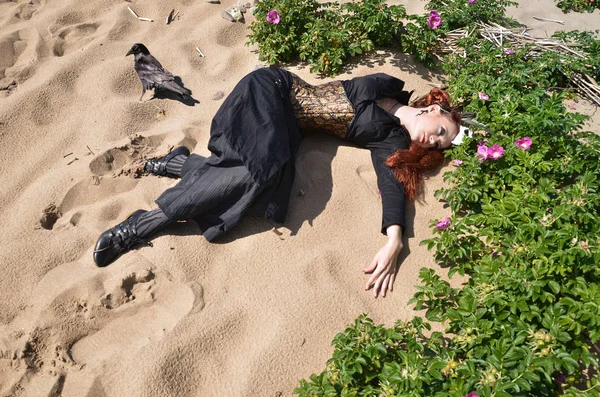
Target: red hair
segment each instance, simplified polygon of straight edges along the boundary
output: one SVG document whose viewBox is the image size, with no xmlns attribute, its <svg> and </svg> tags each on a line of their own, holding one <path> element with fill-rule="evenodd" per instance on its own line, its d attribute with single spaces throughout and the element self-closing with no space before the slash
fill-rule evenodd
<svg viewBox="0 0 600 397">
<path fill-rule="evenodd" d="M 423 180 L 423 175 L 425 171 L 434 169 L 440 166 L 444 160 L 443 150 L 437 149 L 428 149 L 411 142 L 409 149 L 402 149 L 398 150 L 387 159 L 385 163 L 389 167 L 393 168 L 396 179 L 403 184 L 406 195 L 408 199 L 414 199 L 418 194 L 421 188 Z M 448 113 L 456 124 L 460 126 L 461 116 L 459 111 L 451 106 L 448 93 L 438 88 L 433 88 L 427 95 L 414 101 L 411 106 L 418 108 L 426 107 L 435 104 L 439 105 L 445 113 Z"/>
</svg>

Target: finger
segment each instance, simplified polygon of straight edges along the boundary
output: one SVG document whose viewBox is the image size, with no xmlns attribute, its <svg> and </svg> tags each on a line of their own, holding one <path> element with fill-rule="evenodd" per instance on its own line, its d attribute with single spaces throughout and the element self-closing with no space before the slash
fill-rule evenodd
<svg viewBox="0 0 600 397">
<path fill-rule="evenodd" d="M 365 290 L 369 290 L 373 284 L 374 279 L 375 275 L 371 275 L 369 279 L 367 281 L 365 285 Z"/>
<path fill-rule="evenodd" d="M 372 261 L 369 267 L 368 267 L 362 270 L 366 273 L 370 273 L 374 271 L 377 265 L 377 257 L 375 257 Z"/>
<path fill-rule="evenodd" d="M 389 273 L 388 275 L 386 275 L 382 284 L 382 296 L 385 297 L 386 295 L 386 293 L 389 287 L 389 284 L 391 276 Z"/>
<path fill-rule="evenodd" d="M 380 275 L 383 270 L 383 268 L 378 268 L 380 269 L 375 270 L 372 274 L 368 280 L 366 285 L 365 290 L 368 290 L 370 287 Z"/>
<path fill-rule="evenodd" d="M 382 283 L 385 278 L 385 275 L 380 275 L 377 280 L 374 287 L 373 293 L 376 298 L 381 290 Z"/>
<path fill-rule="evenodd" d="M 393 291 L 393 286 L 395 279 L 396 273 L 394 273 L 396 272 L 392 273 L 389 285 L 389 290 L 392 291 Z"/>
</svg>

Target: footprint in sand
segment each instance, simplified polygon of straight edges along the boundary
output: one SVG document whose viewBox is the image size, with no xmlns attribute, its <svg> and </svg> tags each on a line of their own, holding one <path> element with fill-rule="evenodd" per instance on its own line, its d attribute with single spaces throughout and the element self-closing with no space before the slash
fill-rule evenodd
<svg viewBox="0 0 600 397">
<path fill-rule="evenodd" d="M 164 140 L 164 136 L 154 136 L 150 137 L 134 136 L 124 145 L 110 149 L 96 156 L 90 163 L 91 177 L 78 182 L 68 190 L 62 201 L 58 205 L 50 202 L 43 211 L 40 221 L 40 226 L 45 229 L 52 230 L 59 219 L 64 215 L 69 219 L 68 223 L 74 226 L 78 225 L 81 219 L 84 207 L 100 203 L 135 188 L 139 180 L 135 179 L 143 174 L 143 160 L 157 150 Z M 104 216 L 113 214 L 117 217 L 122 207 L 114 203 L 107 203 L 110 207 L 103 211 Z M 132 178 L 115 178 L 119 176 L 129 176 Z M 113 177 L 102 179 L 109 174 Z"/>
<path fill-rule="evenodd" d="M 109 174 L 113 174 L 113 176 L 129 175 L 136 176 L 141 176 L 143 169 L 142 164 L 144 160 L 156 152 L 157 148 L 161 145 L 165 137 L 164 135 L 145 137 L 140 135 L 136 135 L 129 138 L 129 142 L 121 146 L 115 147 L 102 153 L 92 160 L 89 166 L 91 171 L 94 176 L 101 176 Z"/>
<path fill-rule="evenodd" d="M 11 11 L 16 18 L 23 20 L 30 20 L 33 16 L 45 3 L 44 1 L 36 0 L 26 0 L 22 1 Z"/>
<path fill-rule="evenodd" d="M 239 33 L 245 30 L 247 28 L 241 24 L 221 24 L 221 27 L 215 31 L 214 35 L 214 39 L 217 44 L 224 47 L 229 48 L 234 48 L 239 46 L 243 47 L 246 41 L 245 39 L 245 35 Z"/>
<path fill-rule="evenodd" d="M 61 57 L 78 49 L 83 47 L 83 46 L 91 41 L 95 38 L 90 36 L 95 33 L 99 26 L 99 23 L 83 23 L 75 25 L 68 26 L 58 31 L 53 50 L 54 56 Z"/>
<path fill-rule="evenodd" d="M 146 159 L 167 153 L 175 146 L 184 145 L 191 149 L 196 145 L 196 140 L 190 135 L 197 130 L 195 127 L 189 127 L 175 133 L 169 133 L 158 135 L 146 136 L 136 135 L 129 138 L 126 144 L 112 148 L 98 155 L 89 165 L 91 171 L 93 175 L 98 177 L 110 174 L 114 176 L 133 176 L 135 177 L 143 175 L 143 165 Z"/>
<path fill-rule="evenodd" d="M 329 250 L 319 251 L 314 257 L 307 257 L 301 272 L 305 280 L 307 280 L 311 287 L 322 292 L 324 287 L 334 289 L 343 286 L 349 287 L 341 290 L 352 291 L 353 287 L 343 275 L 343 271 L 341 270 L 339 265 L 341 258 L 339 253 Z"/>
<path fill-rule="evenodd" d="M 134 300 L 137 298 L 138 302 L 142 301 L 150 301 L 154 299 L 154 293 L 152 290 L 156 283 L 155 282 L 156 275 L 150 270 L 145 270 L 135 273 L 129 274 L 118 281 L 117 285 L 100 300 L 101 304 L 108 309 L 116 309 L 124 304 Z"/>
<path fill-rule="evenodd" d="M 69 189 L 60 203 L 49 203 L 43 211 L 40 220 L 40 226 L 51 231 L 57 223 L 61 226 L 69 225 L 76 226 L 80 223 L 83 213 L 90 212 L 82 210 L 87 206 L 104 205 L 101 211 L 104 220 L 113 220 L 122 215 L 120 202 L 112 200 L 120 194 L 133 190 L 139 182 L 138 178 L 144 173 L 143 168 L 145 159 L 161 155 L 168 152 L 172 147 L 184 145 L 192 149 L 196 144 L 196 140 L 192 136 L 199 133 L 197 127 L 190 126 L 180 131 L 144 137 L 140 135 L 130 137 L 125 144 L 107 150 L 97 155 L 89 164 L 91 176 L 76 183 Z M 124 175 L 129 178 L 117 178 Z M 65 216 L 65 221 L 58 221 Z"/>
<path fill-rule="evenodd" d="M 34 73 L 37 61 L 40 58 L 42 45 L 41 39 L 39 33 L 35 28 L 24 29 L 10 33 L 4 36 L 0 37 L 0 68 L 0 91 L 6 91 L 9 93 L 16 88 L 17 84 L 23 82 Z"/>
<path fill-rule="evenodd" d="M 137 260 L 134 264 L 118 272 L 108 272 L 74 262 L 61 265 L 47 273 L 34 289 L 28 307 L 8 325 L 0 327 L 0 395 L 37 396 L 76 396 L 87 395 L 98 386 L 96 376 L 101 373 L 105 374 L 111 363 L 136 354 L 137 350 L 148 347 L 163 338 L 188 314 L 200 311 L 204 306 L 202 287 L 196 283 L 184 283 L 173 278 L 168 272 L 155 268 L 143 260 Z"/>
</svg>

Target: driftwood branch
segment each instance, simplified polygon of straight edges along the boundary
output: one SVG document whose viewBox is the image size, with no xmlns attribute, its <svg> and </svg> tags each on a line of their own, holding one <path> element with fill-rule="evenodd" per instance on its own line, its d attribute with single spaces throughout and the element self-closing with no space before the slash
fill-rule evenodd
<svg viewBox="0 0 600 397">
<path fill-rule="evenodd" d="M 561 20 L 549 19 L 541 17 L 533 16 L 533 18 L 537 20 L 551 22 L 558 23 L 564 25 L 565 23 L 565 22 Z"/>
</svg>

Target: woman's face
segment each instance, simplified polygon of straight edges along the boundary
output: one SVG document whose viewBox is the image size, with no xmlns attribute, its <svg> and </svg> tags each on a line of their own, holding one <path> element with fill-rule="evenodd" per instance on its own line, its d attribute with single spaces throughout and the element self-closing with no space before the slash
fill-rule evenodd
<svg viewBox="0 0 600 397">
<path fill-rule="evenodd" d="M 459 128 L 448 113 L 443 111 L 439 105 L 432 105 L 422 109 L 423 113 L 416 116 L 412 131 L 409 131 L 411 136 L 412 141 L 425 148 L 437 148 L 442 149 L 450 147 L 452 142 L 459 132 Z"/>
</svg>

